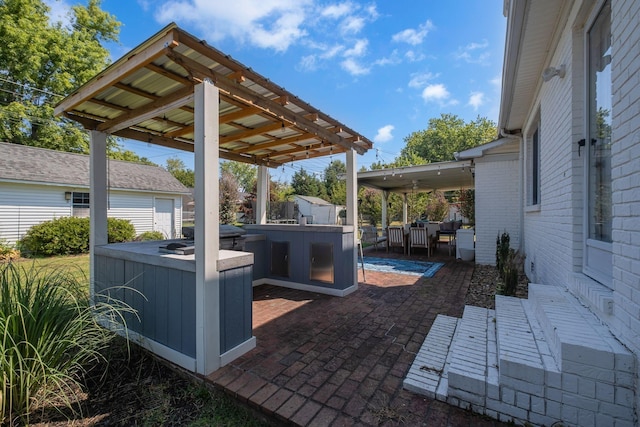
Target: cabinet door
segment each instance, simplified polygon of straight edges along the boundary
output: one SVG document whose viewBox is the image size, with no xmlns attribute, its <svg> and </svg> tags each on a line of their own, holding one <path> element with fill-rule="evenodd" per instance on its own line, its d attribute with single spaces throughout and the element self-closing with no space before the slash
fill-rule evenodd
<svg viewBox="0 0 640 427">
<path fill-rule="evenodd" d="M 334 284 L 333 243 L 311 243 L 310 252 L 310 279 L 316 281 Z"/>
<path fill-rule="evenodd" d="M 271 252 L 270 275 L 273 276 L 288 277 L 290 276 L 289 261 L 289 242 L 271 241 Z"/>
</svg>

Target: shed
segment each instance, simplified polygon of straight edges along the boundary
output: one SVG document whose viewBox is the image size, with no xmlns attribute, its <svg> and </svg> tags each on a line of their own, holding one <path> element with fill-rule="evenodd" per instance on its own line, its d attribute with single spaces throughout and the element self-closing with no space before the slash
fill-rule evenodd
<svg viewBox="0 0 640 427">
<path fill-rule="evenodd" d="M 0 238 L 11 244 L 22 238 L 31 227 L 42 222 L 65 216 L 89 217 L 90 192 L 89 156 L 85 155 L 1 142 L 0 147 Z M 188 189 L 163 168 L 123 161 L 108 160 L 108 216 L 130 220 L 138 234 L 148 231 L 159 231 L 169 238 L 177 236 L 182 224 L 182 196 L 189 193 Z"/>
<path fill-rule="evenodd" d="M 298 206 L 301 217 L 306 217 L 309 224 L 325 224 L 330 225 L 339 224 L 340 220 L 339 216 L 341 211 L 345 209 L 345 207 L 341 205 L 336 205 L 317 197 L 309 196 L 295 195 L 294 198 Z"/>
</svg>

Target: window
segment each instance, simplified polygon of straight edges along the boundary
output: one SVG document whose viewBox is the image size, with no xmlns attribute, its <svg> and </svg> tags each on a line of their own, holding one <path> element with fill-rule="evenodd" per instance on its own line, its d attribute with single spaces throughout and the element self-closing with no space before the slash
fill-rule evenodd
<svg viewBox="0 0 640 427">
<path fill-rule="evenodd" d="M 72 205 L 73 211 L 72 215 L 78 217 L 88 217 L 90 213 L 90 193 L 73 192 L 72 199 Z"/>
<path fill-rule="evenodd" d="M 610 284 L 612 276 L 612 208 L 611 185 L 611 133 L 612 91 L 611 64 L 612 57 L 611 46 L 611 3 L 607 0 L 603 4 L 588 28 L 586 57 L 587 63 L 587 112 L 586 139 L 588 147 L 585 158 L 586 171 L 585 216 L 585 273 L 604 284 Z"/>
<path fill-rule="evenodd" d="M 540 141 L 539 120 L 537 120 L 533 130 L 527 138 L 527 167 L 528 171 L 527 200 L 529 206 L 540 205 Z"/>
</svg>

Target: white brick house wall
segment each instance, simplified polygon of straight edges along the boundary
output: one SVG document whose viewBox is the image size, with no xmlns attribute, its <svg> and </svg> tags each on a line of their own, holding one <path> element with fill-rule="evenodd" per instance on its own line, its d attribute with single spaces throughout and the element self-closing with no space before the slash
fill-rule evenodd
<svg viewBox="0 0 640 427">
<path fill-rule="evenodd" d="M 496 237 L 505 231 L 509 233 L 511 248 L 520 249 L 520 217 L 521 195 L 519 177 L 519 160 L 517 154 L 510 155 L 500 154 L 502 155 L 486 156 L 476 160 L 475 178 L 476 224 L 476 250 L 475 255 L 476 263 L 483 264 L 495 265 Z"/>
<path fill-rule="evenodd" d="M 631 349 L 636 355 L 640 355 L 640 29 L 640 3 L 636 0 L 612 1 L 612 49 L 615 59 L 612 63 L 613 101 L 612 110 L 612 188 L 613 210 L 613 291 L 614 304 L 613 317 L 610 323 L 611 328 L 621 341 Z M 640 382 L 636 377 L 636 409 L 640 408 Z"/>
<path fill-rule="evenodd" d="M 524 206 L 524 246 L 526 257 L 525 268 L 530 280 L 537 283 L 567 287 L 598 315 L 620 341 L 638 357 L 640 348 L 640 2 L 633 0 L 612 0 L 612 136 L 613 274 L 610 291 L 582 274 L 583 257 L 584 149 L 579 157 L 577 142 L 584 137 L 585 84 L 584 79 L 585 20 L 591 7 L 598 7 L 599 2 L 576 2 L 549 63 L 555 67 L 565 63 L 567 70 L 566 78 L 555 78 L 541 84 L 539 91 L 530 109 L 531 113 L 523 134 L 527 144 L 527 136 L 535 125 L 538 112 L 540 117 L 541 185 L 541 202 L 536 206 Z M 640 383 L 636 372 L 636 413 L 640 407 Z M 605 306 L 608 300 L 614 302 L 609 312 Z"/>
</svg>

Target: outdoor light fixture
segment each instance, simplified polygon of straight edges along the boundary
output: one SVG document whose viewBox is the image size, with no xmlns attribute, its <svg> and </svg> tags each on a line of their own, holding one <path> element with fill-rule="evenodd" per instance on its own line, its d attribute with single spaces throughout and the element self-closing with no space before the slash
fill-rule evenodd
<svg viewBox="0 0 640 427">
<path fill-rule="evenodd" d="M 70 201 L 72 197 L 72 192 L 68 192 L 68 191 L 64 193 L 65 199 L 66 201 Z"/>
<path fill-rule="evenodd" d="M 564 64 L 562 64 L 559 68 L 549 67 L 544 70 L 542 74 L 543 82 L 547 82 L 553 78 L 553 77 L 557 76 L 563 79 L 566 73 L 566 68 Z"/>
</svg>

